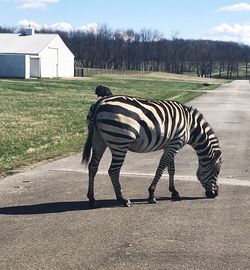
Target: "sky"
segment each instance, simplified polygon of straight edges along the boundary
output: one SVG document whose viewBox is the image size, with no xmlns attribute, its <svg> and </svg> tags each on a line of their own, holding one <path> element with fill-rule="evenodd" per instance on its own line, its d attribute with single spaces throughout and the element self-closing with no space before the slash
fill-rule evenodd
<svg viewBox="0 0 250 270">
<path fill-rule="evenodd" d="M 187 39 L 205 39 L 234 41 L 250 45 L 250 1 L 224 0 L 0 0 L 0 26 L 4 26 L 13 27 L 20 26 L 24 27 L 30 25 L 39 30 L 43 27 L 68 31 L 74 30 L 89 31 L 95 31 L 100 26 L 105 24 L 114 31 L 118 30 L 122 31 L 132 29 L 138 32 L 143 29 L 157 30 L 166 38 L 170 38 L 175 37 Z"/>
</svg>

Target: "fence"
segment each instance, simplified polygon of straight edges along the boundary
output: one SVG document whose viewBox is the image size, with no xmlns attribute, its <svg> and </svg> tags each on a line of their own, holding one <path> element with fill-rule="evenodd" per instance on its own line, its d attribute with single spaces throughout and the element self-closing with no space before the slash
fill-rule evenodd
<svg viewBox="0 0 250 270">
<path fill-rule="evenodd" d="M 148 71 L 130 70 L 124 70 L 106 69 L 87 68 L 77 67 L 75 67 L 75 71 L 74 76 L 77 77 L 90 77 L 95 75 L 110 74 L 129 75 L 141 75 L 149 73 Z"/>
</svg>

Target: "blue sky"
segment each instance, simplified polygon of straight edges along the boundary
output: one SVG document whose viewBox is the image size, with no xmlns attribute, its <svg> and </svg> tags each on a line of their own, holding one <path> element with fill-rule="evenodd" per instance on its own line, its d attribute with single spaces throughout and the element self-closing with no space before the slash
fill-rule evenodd
<svg viewBox="0 0 250 270">
<path fill-rule="evenodd" d="M 106 24 L 113 30 L 120 30 L 133 29 L 136 31 L 143 29 L 159 30 L 166 38 L 170 38 L 178 33 L 178 37 L 182 38 L 193 39 L 206 38 L 210 39 L 229 40 L 250 44 L 250 1 L 224 0 L 0 0 L 0 26 L 24 26 L 31 23 L 35 28 L 44 27 L 66 30 L 81 29 L 85 31 L 90 29 L 94 31 L 98 25 Z"/>
</svg>

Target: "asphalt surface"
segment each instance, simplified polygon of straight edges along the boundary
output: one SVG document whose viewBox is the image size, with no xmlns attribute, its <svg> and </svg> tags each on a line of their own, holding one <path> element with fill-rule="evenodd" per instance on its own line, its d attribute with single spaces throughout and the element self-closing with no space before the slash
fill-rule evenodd
<svg viewBox="0 0 250 270">
<path fill-rule="evenodd" d="M 193 100 L 190 104 L 202 112 L 219 137 L 223 153 L 223 165 L 219 180 L 220 192 L 216 199 L 206 199 L 202 187 L 195 177 L 197 159 L 191 147 L 187 146 L 180 151 L 176 161 L 176 187 L 182 197 L 182 201 L 172 202 L 167 187 L 167 175 L 163 177 L 157 188 L 158 205 L 147 204 L 147 189 L 151 181 L 161 153 L 139 154 L 129 153 L 123 168 L 121 180 L 124 192 L 133 201 L 133 207 L 125 208 L 116 202 L 110 179 L 107 175 L 111 155 L 106 153 L 101 163 L 100 172 L 96 179 L 96 193 L 97 204 L 95 209 L 90 209 L 86 198 L 87 186 L 87 173 L 80 164 L 80 154 L 39 166 L 16 175 L 0 180 L 0 270 L 56 269 L 60 270 L 115 269 L 244 269 L 250 269 L 250 124 L 250 81 L 235 81 Z"/>
</svg>

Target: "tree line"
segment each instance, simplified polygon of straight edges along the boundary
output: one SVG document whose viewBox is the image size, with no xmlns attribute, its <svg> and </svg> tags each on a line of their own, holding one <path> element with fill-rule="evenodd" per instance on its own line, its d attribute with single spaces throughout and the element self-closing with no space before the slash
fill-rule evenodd
<svg viewBox="0 0 250 270">
<path fill-rule="evenodd" d="M 38 32 L 43 33 L 58 33 L 75 56 L 75 65 L 79 67 L 107 69 L 127 70 L 156 71 L 167 72 L 181 74 L 188 72 L 196 73 L 200 77 L 208 77 L 215 76 L 220 78 L 249 77 L 250 46 L 234 42 L 182 39 L 175 35 L 170 39 L 164 38 L 162 34 L 155 30 L 147 29 L 136 32 L 132 29 L 124 31 L 116 30 L 115 32 L 105 25 L 101 25 L 96 32 L 71 31 L 73 32 L 55 31 L 44 29 Z M 11 33 L 14 29 L 4 27 L 0 27 L 0 32 Z"/>
</svg>

